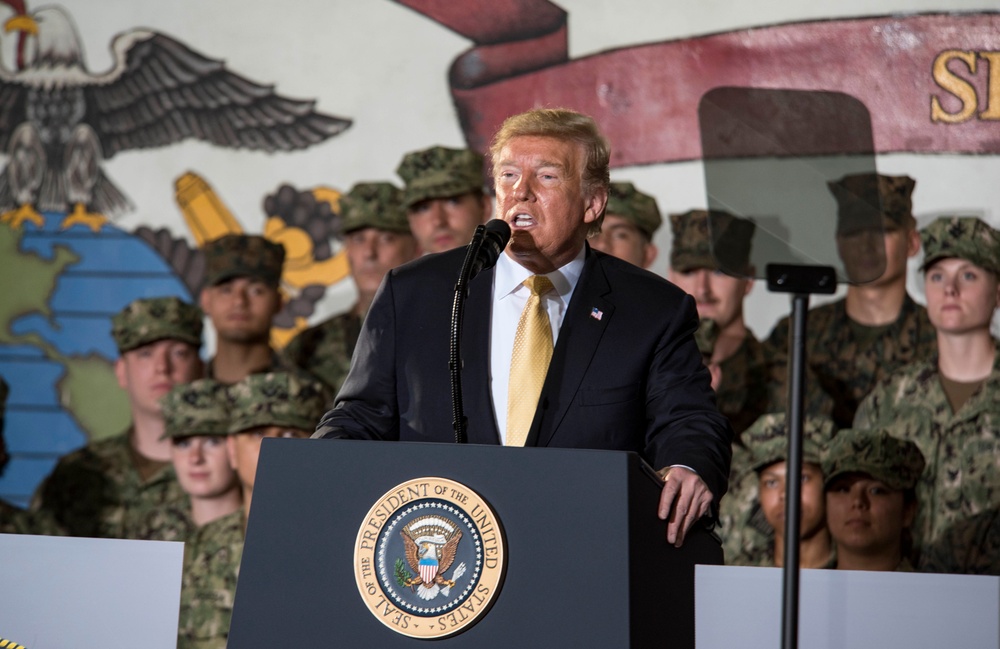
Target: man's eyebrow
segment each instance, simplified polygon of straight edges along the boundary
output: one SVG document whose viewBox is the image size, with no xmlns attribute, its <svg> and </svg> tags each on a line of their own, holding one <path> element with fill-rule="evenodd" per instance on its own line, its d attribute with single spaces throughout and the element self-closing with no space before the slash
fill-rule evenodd
<svg viewBox="0 0 1000 649">
<path fill-rule="evenodd" d="M 539 168 L 556 168 L 562 170 L 567 169 L 567 165 L 559 162 L 545 160 L 541 160 L 535 165 Z M 498 167 L 510 166 L 514 166 L 517 164 L 514 160 L 508 159 L 500 161 Z"/>
<path fill-rule="evenodd" d="M 566 165 L 558 162 L 543 160 L 538 163 L 538 167 L 545 167 L 549 168 L 553 167 L 562 170 L 566 170 Z"/>
</svg>

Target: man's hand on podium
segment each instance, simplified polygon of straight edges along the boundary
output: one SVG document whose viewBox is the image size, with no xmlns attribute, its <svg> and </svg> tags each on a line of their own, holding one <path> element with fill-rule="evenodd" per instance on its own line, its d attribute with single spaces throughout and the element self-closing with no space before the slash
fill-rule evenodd
<svg viewBox="0 0 1000 649">
<path fill-rule="evenodd" d="M 682 466 L 673 466 L 660 471 L 664 480 L 658 511 L 659 518 L 668 521 L 667 530 L 667 541 L 677 547 L 681 546 L 687 532 L 697 520 L 708 513 L 713 497 L 712 493 L 697 473 Z"/>
</svg>

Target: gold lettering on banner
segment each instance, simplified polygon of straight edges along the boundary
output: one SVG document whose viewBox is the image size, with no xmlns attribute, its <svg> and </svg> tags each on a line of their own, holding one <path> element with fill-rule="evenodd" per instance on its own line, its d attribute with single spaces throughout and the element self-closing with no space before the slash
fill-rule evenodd
<svg viewBox="0 0 1000 649">
<path fill-rule="evenodd" d="M 942 97 L 938 95 L 931 95 L 931 121 L 935 123 L 960 124 L 976 117 L 981 120 L 1000 121 L 1000 52 L 991 51 L 945 50 L 937 55 L 932 66 L 932 76 L 936 85 L 959 102 L 960 106 L 956 112 L 948 112 L 942 103 Z M 985 96 L 980 97 L 974 82 L 984 69 L 986 75 L 985 84 Z M 948 65 L 953 61 L 961 61 L 971 77 L 962 76 Z M 977 65 L 981 59 L 984 65 Z"/>
<path fill-rule="evenodd" d="M 987 104 L 985 110 L 980 114 L 980 118 L 986 120 L 1000 120 L 1000 52 L 980 51 L 979 56 L 988 62 L 989 73 L 987 87 Z"/>
</svg>

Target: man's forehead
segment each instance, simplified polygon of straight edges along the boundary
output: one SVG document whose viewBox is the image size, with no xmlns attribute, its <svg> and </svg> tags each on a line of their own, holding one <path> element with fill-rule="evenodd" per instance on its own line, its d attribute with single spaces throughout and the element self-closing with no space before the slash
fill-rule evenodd
<svg viewBox="0 0 1000 649">
<path fill-rule="evenodd" d="M 523 162 L 526 157 L 533 165 L 563 168 L 572 166 L 583 153 L 582 145 L 575 141 L 551 136 L 535 135 L 525 135 L 512 137 L 500 151 L 499 164 L 512 164 Z"/>
<path fill-rule="evenodd" d="M 626 217 L 613 213 L 607 212 L 602 227 L 603 230 L 618 229 L 626 229 L 639 231 L 639 229 L 633 222 Z"/>
<path fill-rule="evenodd" d="M 182 346 L 191 349 L 196 349 L 195 345 L 185 341 L 173 338 L 162 338 L 157 340 L 149 342 L 129 350 L 122 354 L 123 357 L 137 352 L 150 351 L 159 347 L 167 347 Z"/>
</svg>

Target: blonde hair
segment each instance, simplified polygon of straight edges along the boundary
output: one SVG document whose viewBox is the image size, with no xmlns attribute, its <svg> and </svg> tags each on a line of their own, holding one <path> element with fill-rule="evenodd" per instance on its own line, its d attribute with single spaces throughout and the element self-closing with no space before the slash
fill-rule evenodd
<svg viewBox="0 0 1000 649">
<path fill-rule="evenodd" d="M 584 191 L 589 195 L 598 190 L 609 191 L 610 183 L 609 163 L 610 159 L 610 146 L 592 117 L 566 108 L 539 108 L 508 117 L 494 136 L 489 151 L 492 160 L 496 160 L 504 147 L 514 138 L 524 136 L 535 136 L 550 137 L 565 141 L 575 142 L 583 146 L 585 161 L 582 177 Z M 588 236 L 592 236 L 600 232 L 604 216 L 603 212 L 591 226 Z"/>
</svg>

